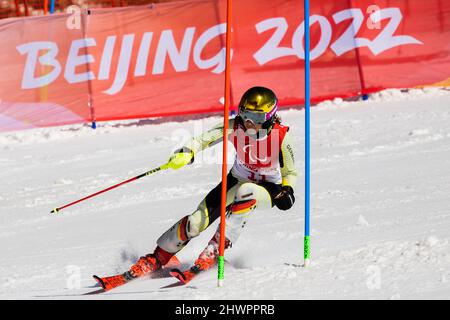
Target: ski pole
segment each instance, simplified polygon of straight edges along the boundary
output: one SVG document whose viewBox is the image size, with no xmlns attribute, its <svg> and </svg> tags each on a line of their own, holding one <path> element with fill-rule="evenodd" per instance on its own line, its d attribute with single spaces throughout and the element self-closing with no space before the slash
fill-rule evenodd
<svg viewBox="0 0 450 320">
<path fill-rule="evenodd" d="M 136 180 L 162 170 L 168 169 L 169 168 L 167 164 L 165 164 L 161 166 L 146 172 L 134 177 L 119 183 L 107 188 L 92 194 L 83 198 L 70 203 L 60 207 L 55 208 L 50 212 L 53 213 L 57 213 L 63 209 L 83 201 L 98 195 L 107 191 L 111 190 L 120 186 Z"/>
</svg>

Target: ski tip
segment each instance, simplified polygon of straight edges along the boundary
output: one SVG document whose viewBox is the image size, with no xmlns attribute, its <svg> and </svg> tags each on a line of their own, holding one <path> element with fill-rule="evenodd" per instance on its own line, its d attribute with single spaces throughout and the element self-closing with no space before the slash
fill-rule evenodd
<svg viewBox="0 0 450 320">
<path fill-rule="evenodd" d="M 170 271 L 170 275 L 176 278 L 180 281 L 184 283 L 187 283 L 187 280 L 183 272 L 178 269 L 173 269 Z"/>
<path fill-rule="evenodd" d="M 103 289 L 99 289 L 91 292 L 84 293 L 83 295 L 95 295 L 100 294 L 106 292 L 106 290 L 102 288 Z"/>
<path fill-rule="evenodd" d="M 106 289 L 106 285 L 105 284 L 101 278 L 95 275 L 93 275 L 93 277 L 97 282 L 103 289 Z"/>
</svg>

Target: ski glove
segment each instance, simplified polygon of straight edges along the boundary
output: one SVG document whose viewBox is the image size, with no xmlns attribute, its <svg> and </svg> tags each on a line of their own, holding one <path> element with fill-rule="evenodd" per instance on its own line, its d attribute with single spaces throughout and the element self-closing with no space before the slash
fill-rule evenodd
<svg viewBox="0 0 450 320">
<path fill-rule="evenodd" d="M 275 196 L 274 200 L 273 200 L 276 206 L 281 210 L 287 210 L 291 208 L 295 202 L 294 192 L 291 186 L 282 186 L 281 192 L 276 196 Z"/>
<path fill-rule="evenodd" d="M 169 168 L 176 170 L 186 165 L 187 164 L 192 164 L 194 160 L 194 152 L 190 149 L 186 147 L 183 147 L 183 148 L 176 150 L 173 155 L 169 158 L 169 160 L 167 164 Z"/>
</svg>

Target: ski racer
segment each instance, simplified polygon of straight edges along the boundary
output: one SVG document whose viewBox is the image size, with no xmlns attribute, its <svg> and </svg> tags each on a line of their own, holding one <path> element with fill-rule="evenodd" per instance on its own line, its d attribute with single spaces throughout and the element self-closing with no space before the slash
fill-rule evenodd
<svg viewBox="0 0 450 320">
<path fill-rule="evenodd" d="M 228 121 L 230 130 L 228 137 L 236 149 L 235 163 L 227 176 L 226 215 L 226 232 L 225 249 L 235 245 L 251 212 L 257 209 L 268 209 L 275 206 L 281 210 L 289 210 L 295 202 L 294 189 L 297 177 L 297 171 L 294 165 L 293 143 L 289 134 L 289 127 L 281 123 L 281 119 L 277 114 L 278 101 L 274 91 L 264 87 L 252 87 L 243 94 L 239 104 L 238 115 Z M 187 245 L 192 238 L 196 237 L 213 223 L 220 216 L 221 196 L 221 182 L 206 195 L 192 214 L 184 216 L 159 237 L 154 252 L 140 258 L 123 276 L 127 281 L 156 271 L 166 265 L 173 256 Z M 179 169 L 186 165 L 193 163 L 196 154 L 207 148 L 223 141 L 223 125 L 218 125 L 199 136 L 192 138 L 180 149 L 175 151 L 168 161 L 168 166 L 173 169 Z M 194 269 L 205 270 L 217 262 L 220 234 L 218 229 L 194 264 Z"/>
</svg>

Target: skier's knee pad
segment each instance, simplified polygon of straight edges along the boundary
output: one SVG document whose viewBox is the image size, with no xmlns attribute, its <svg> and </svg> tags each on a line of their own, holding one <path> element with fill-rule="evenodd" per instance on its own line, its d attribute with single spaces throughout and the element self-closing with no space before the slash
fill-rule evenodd
<svg viewBox="0 0 450 320">
<path fill-rule="evenodd" d="M 205 229 L 207 225 L 205 223 L 205 213 L 201 210 L 198 209 L 192 214 L 188 217 L 188 222 L 186 231 L 189 238 L 192 238 L 197 236 Z"/>
<path fill-rule="evenodd" d="M 255 192 L 258 186 L 256 184 L 252 183 L 244 183 L 237 189 L 234 202 L 246 201 L 251 199 L 255 199 L 256 201 L 256 192 Z"/>
<path fill-rule="evenodd" d="M 231 206 L 230 211 L 231 209 L 231 214 L 244 214 L 251 211 L 256 208 L 257 202 L 256 194 L 255 189 L 256 185 L 252 183 L 244 183 L 237 189 L 234 202 Z"/>
<path fill-rule="evenodd" d="M 196 211 L 189 216 L 188 220 L 187 229 L 187 233 L 190 238 L 192 238 L 198 236 L 201 232 L 207 228 L 210 222 L 209 217 L 207 205 L 205 200 L 203 200 L 199 205 Z"/>
<path fill-rule="evenodd" d="M 264 209 L 270 206 L 271 203 L 270 196 L 266 189 L 254 183 L 243 183 L 238 189 L 236 193 L 234 203 L 231 205 L 230 212 L 227 217 L 226 222 L 226 235 L 233 245 L 237 241 L 246 223 L 251 211 L 260 207 Z"/>
<path fill-rule="evenodd" d="M 256 200 L 254 199 L 250 199 L 248 200 L 238 201 L 234 202 L 231 206 L 231 214 L 244 214 L 249 212 L 255 209 L 256 207 Z"/>
<path fill-rule="evenodd" d="M 272 207 L 272 202 L 271 197 L 269 193 L 266 188 L 257 184 L 248 182 L 241 185 L 238 189 L 235 196 L 234 203 L 239 203 L 250 202 L 250 200 L 255 200 L 254 206 L 251 206 L 249 211 L 256 208 L 261 209 L 268 209 Z"/>
</svg>

